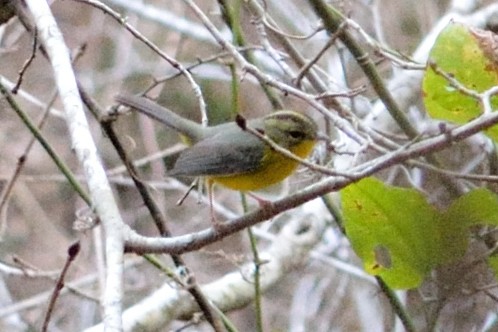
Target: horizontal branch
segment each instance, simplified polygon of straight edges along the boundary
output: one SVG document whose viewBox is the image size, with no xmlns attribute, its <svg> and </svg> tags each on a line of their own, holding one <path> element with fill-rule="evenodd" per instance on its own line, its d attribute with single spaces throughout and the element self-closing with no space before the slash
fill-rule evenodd
<svg viewBox="0 0 498 332">
<path fill-rule="evenodd" d="M 260 260 L 265 263 L 260 265 L 260 281 L 263 292 L 274 286 L 297 266 L 301 265 L 307 258 L 310 250 L 319 242 L 326 226 L 322 218 L 308 218 L 294 219 L 285 225 L 267 250 L 260 254 Z M 199 310 L 191 296 L 185 291 L 166 282 L 160 289 L 128 309 L 123 314 L 124 331 L 135 331 L 139 326 L 142 330 L 146 324 L 146 330 L 155 330 L 168 324 L 174 319 L 188 319 Z M 251 262 L 211 283 L 202 286 L 202 290 L 208 299 L 224 312 L 241 308 L 253 301 L 255 293 L 253 281 L 254 263 Z M 96 325 L 85 332 L 101 331 L 101 325 Z"/>
<path fill-rule="evenodd" d="M 331 177 L 287 197 L 268 204 L 254 211 L 219 225 L 216 230 L 210 228 L 195 233 L 169 238 L 144 237 L 129 229 L 126 233 L 125 238 L 125 247 L 127 252 L 148 253 L 152 252 L 159 253 L 172 253 L 177 254 L 197 250 L 220 239 L 273 217 L 280 213 L 294 208 L 328 193 L 340 190 L 348 185 L 382 170 L 414 158 L 430 154 L 444 149 L 459 141 L 469 137 L 498 123 L 498 113 L 494 112 L 483 115 L 464 125 L 453 128 L 449 127 L 442 134 L 423 140 L 408 147 L 404 147 L 352 168 L 350 176 L 346 177 Z"/>
</svg>

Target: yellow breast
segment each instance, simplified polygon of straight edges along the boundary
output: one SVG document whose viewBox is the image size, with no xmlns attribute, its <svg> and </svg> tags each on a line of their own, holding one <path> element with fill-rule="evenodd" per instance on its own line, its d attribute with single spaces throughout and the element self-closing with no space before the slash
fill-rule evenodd
<svg viewBox="0 0 498 332">
<path fill-rule="evenodd" d="M 259 168 L 255 171 L 247 173 L 229 176 L 209 177 L 214 182 L 231 189 L 241 191 L 252 191 L 262 189 L 280 182 L 292 174 L 300 164 L 296 161 L 292 160 L 273 150 L 269 147 L 266 147 L 263 159 Z M 309 140 L 305 140 L 290 149 L 290 152 L 301 158 L 305 158 L 311 153 L 316 141 Z"/>
</svg>

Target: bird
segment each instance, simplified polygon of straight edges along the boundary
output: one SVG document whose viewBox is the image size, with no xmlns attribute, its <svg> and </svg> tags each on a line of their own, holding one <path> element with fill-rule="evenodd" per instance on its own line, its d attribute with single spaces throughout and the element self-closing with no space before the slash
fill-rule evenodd
<svg viewBox="0 0 498 332">
<path fill-rule="evenodd" d="M 281 153 L 248 130 L 244 130 L 244 126 L 250 127 L 276 144 L 302 159 L 307 158 L 313 150 L 318 138 L 318 127 L 315 121 L 306 115 L 290 110 L 279 110 L 258 118 L 251 119 L 244 123 L 230 122 L 213 126 L 204 126 L 194 121 L 185 118 L 147 98 L 133 95 L 119 95 L 115 97 L 117 102 L 136 110 L 157 121 L 173 129 L 182 135 L 189 147 L 181 153 L 175 163 L 173 168 L 167 171 L 167 176 L 207 177 L 208 191 L 212 209 L 212 185 L 215 183 L 227 188 L 243 192 L 250 192 L 268 187 L 282 181 L 293 173 L 299 167 L 299 162 Z"/>
</svg>

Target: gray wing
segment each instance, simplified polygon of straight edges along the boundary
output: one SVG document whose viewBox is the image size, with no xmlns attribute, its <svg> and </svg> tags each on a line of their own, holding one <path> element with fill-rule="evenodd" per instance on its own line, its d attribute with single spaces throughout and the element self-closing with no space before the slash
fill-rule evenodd
<svg viewBox="0 0 498 332">
<path fill-rule="evenodd" d="M 261 161 L 264 151 L 264 143 L 252 135 L 241 131 L 238 135 L 236 144 L 231 141 L 227 141 L 226 135 L 217 135 L 203 140 L 184 151 L 177 160 L 173 169 L 167 173 L 170 175 L 191 176 L 219 176 L 240 174 L 250 172 L 256 170 Z"/>
</svg>

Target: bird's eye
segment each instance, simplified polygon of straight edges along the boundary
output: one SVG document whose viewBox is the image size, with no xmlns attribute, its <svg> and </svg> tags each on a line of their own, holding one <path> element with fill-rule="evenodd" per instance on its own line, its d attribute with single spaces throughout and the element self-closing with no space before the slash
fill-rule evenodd
<svg viewBox="0 0 498 332">
<path fill-rule="evenodd" d="M 290 132 L 289 130 L 289 135 L 294 139 L 303 139 L 304 137 L 304 133 L 302 131 L 292 130 Z"/>
</svg>

